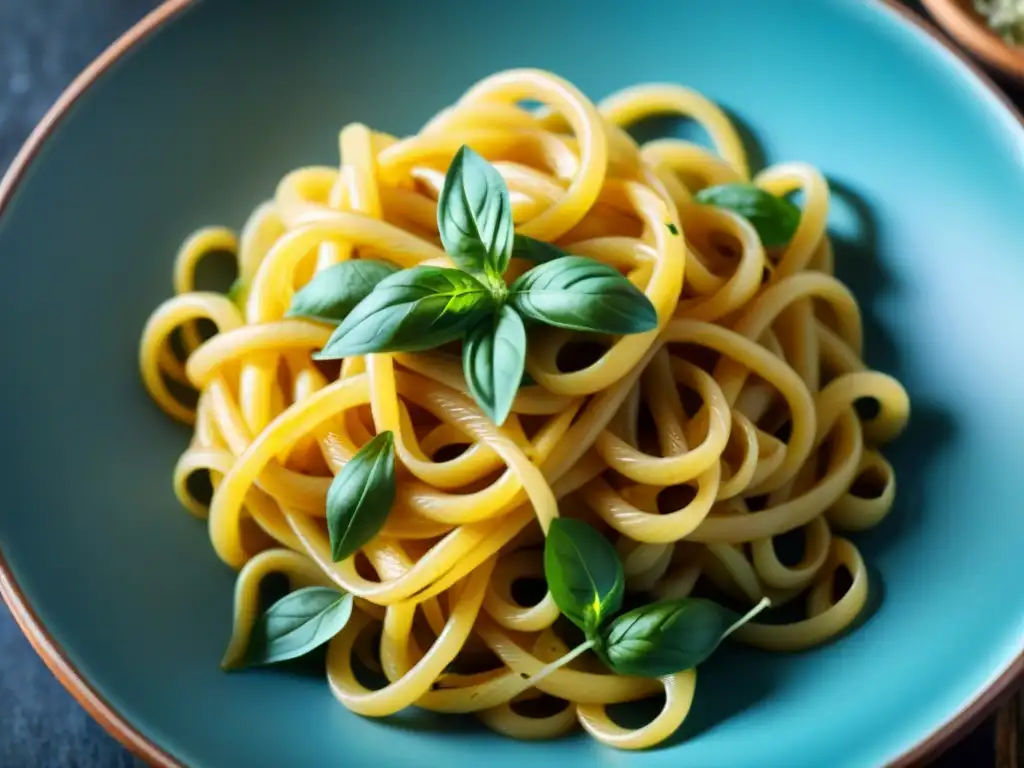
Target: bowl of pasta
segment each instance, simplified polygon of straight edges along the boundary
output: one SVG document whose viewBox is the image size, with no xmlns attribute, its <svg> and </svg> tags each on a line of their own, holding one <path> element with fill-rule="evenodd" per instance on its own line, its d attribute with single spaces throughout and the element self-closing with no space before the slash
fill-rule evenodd
<svg viewBox="0 0 1024 768">
<path fill-rule="evenodd" d="M 1 386 L 9 456 L 0 466 L 9 501 L 0 510 L 0 589 L 28 637 L 66 686 L 114 735 L 155 766 L 445 765 L 486 754 L 493 764 L 848 766 L 909 765 L 936 753 L 985 712 L 1022 668 L 1024 612 L 1016 463 L 1024 432 L 1014 352 L 1022 346 L 1024 127 L 985 79 L 898 6 L 859 1 L 658 5 L 527 0 L 505 5 L 406 2 L 289 4 L 171 0 L 131 30 L 73 84 L 31 137 L 0 186 L 0 318 L 13 337 Z"/>
<path fill-rule="evenodd" d="M 1011 0 L 923 0 L 923 5 L 939 25 L 959 43 L 986 64 L 1005 74 L 1019 79 L 1024 77 L 1024 8 Z"/>
</svg>

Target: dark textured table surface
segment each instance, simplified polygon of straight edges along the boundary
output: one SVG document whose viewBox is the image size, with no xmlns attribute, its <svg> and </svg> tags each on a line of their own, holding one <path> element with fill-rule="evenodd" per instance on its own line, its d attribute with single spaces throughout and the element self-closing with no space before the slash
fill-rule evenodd
<svg viewBox="0 0 1024 768">
<path fill-rule="evenodd" d="M 114 39 L 157 4 L 159 0 L 0 0 L 0 171 L 4 170 L 28 133 L 70 80 Z M 0 604 L 0 768 L 118 768 L 140 765 L 95 723 L 60 686 L 31 649 L 5 608 Z M 993 728 L 990 720 L 939 760 L 936 767 L 989 766 L 994 765 Z M 1024 102 L 1024 92 L 1007 83 L 1001 83 L 1019 104 Z"/>
</svg>

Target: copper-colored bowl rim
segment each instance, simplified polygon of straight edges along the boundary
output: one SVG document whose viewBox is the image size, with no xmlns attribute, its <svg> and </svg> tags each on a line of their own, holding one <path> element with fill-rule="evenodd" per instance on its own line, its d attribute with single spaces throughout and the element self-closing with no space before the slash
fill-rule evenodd
<svg viewBox="0 0 1024 768">
<path fill-rule="evenodd" d="M 28 602 L 0 549 L 0 593 L 25 636 L 53 674 L 85 709 L 111 734 L 133 753 L 158 768 L 185 768 L 182 764 L 140 731 L 97 692 L 69 660 L 64 651 L 48 632 Z M 10 202 L 29 165 L 72 106 L 104 72 L 136 45 L 192 4 L 195 0 L 167 0 L 146 16 L 110 46 L 71 83 L 35 128 L 0 181 L 0 217 Z M 1024 675 L 1024 651 L 1022 647 L 1020 654 L 957 712 L 930 734 L 890 763 L 890 768 L 903 768 L 919 764 L 951 745 L 960 734 L 978 723 L 994 709 L 1016 680 Z M 1004 106 L 1024 128 L 1024 118 L 1002 91 L 966 56 L 947 42 L 933 27 L 893 0 L 876 0 L 903 20 L 927 34 L 960 60 L 972 73 Z M 923 0 L 930 8 L 935 0 Z"/>
<path fill-rule="evenodd" d="M 966 48 L 988 64 L 1018 78 L 1024 79 L 1024 48 L 1014 46 L 1007 43 L 975 14 L 964 5 L 963 0 L 922 0 L 922 3 L 937 23 Z"/>
</svg>

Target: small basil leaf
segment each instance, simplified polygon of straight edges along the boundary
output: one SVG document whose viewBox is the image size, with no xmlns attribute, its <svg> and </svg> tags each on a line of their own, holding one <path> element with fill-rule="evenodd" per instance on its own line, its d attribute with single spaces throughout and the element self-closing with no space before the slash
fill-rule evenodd
<svg viewBox="0 0 1024 768">
<path fill-rule="evenodd" d="M 463 349 L 463 364 L 465 377 L 471 394 L 495 425 L 500 426 L 505 422 L 524 374 L 526 347 L 526 333 L 521 317 L 510 307 L 504 304 L 489 322 L 481 322 L 470 331 L 466 337 Z"/>
<path fill-rule="evenodd" d="M 592 527 L 582 521 L 560 517 L 553 520 L 548 531 L 544 551 L 544 571 L 549 590 L 560 611 L 590 637 L 598 631 L 603 620 L 621 608 L 624 590 L 624 578 L 622 566 L 614 547 Z"/>
<path fill-rule="evenodd" d="M 635 609 L 620 616 L 602 633 L 602 655 L 613 671 L 627 676 L 656 677 L 677 673 L 697 666 L 713 653 L 736 618 L 734 613 L 712 601 L 698 598 L 685 598 L 658 602 Z"/>
<path fill-rule="evenodd" d="M 774 247 L 784 245 L 790 241 L 799 225 L 801 214 L 800 208 L 784 198 L 778 197 L 751 184 L 731 183 L 706 188 L 699 191 L 695 197 L 696 202 L 728 209 L 747 219 L 757 232 L 763 244 L 767 247 Z"/>
<path fill-rule="evenodd" d="M 395 462 L 392 431 L 385 431 L 376 436 L 360 449 L 352 459 L 341 468 L 329 487 L 326 502 L 326 513 L 332 560 L 337 562 L 350 556 L 372 539 L 384 525 L 396 496 Z"/>
<path fill-rule="evenodd" d="M 614 268 L 589 258 L 580 256 L 565 256 L 533 268 L 514 282 L 510 289 L 510 299 L 516 310 L 526 317 L 560 328 L 620 335 L 646 332 L 657 328 L 658 319 L 656 311 L 648 298 Z"/>
<path fill-rule="evenodd" d="M 351 311 L 334 332 L 321 352 L 315 355 L 314 359 L 333 359 L 376 352 L 412 352 L 429 350 L 460 338 L 477 322 L 493 310 L 494 302 L 489 290 L 471 275 L 455 269 L 422 266 L 396 272 L 379 282 L 372 292 Z"/>
<path fill-rule="evenodd" d="M 245 284 L 241 277 L 234 280 L 225 295 L 228 299 L 237 305 L 241 305 L 246 288 Z"/>
<path fill-rule="evenodd" d="M 512 256 L 538 264 L 545 263 L 569 255 L 556 245 L 516 233 L 513 243 Z"/>
<path fill-rule="evenodd" d="M 259 618 L 254 626 L 244 660 L 245 666 L 260 666 L 293 659 L 308 653 L 329 640 L 343 628 L 351 616 L 353 605 L 352 595 L 330 588 L 313 586 L 298 590 L 287 595 L 276 602 Z"/>
<path fill-rule="evenodd" d="M 398 266 L 375 260 L 347 260 L 329 267 L 317 273 L 304 287 L 294 294 L 287 315 L 293 317 L 305 317 L 334 324 L 340 323 L 358 304 L 371 293 L 379 282 L 398 271 Z"/>
<path fill-rule="evenodd" d="M 457 267 L 470 272 L 487 272 L 498 277 L 505 272 L 510 256 L 514 231 L 508 190 L 503 178 L 497 170 L 468 146 L 462 146 L 455 155 L 449 168 L 438 200 L 437 217 L 439 234 L 445 250 Z"/>
</svg>

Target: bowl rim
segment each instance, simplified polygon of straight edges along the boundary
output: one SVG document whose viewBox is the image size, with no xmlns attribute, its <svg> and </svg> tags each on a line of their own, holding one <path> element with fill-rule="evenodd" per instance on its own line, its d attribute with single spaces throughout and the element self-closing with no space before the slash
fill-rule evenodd
<svg viewBox="0 0 1024 768">
<path fill-rule="evenodd" d="M 987 64 L 1009 75 L 1024 80 L 1024 47 L 1016 47 L 1007 43 L 981 20 L 977 14 L 965 6 L 965 0 L 921 0 L 922 4 L 935 21 L 953 38 Z"/>
<path fill-rule="evenodd" d="M 157 768 L 185 768 L 184 764 L 139 730 L 127 715 L 120 712 L 102 696 L 68 658 L 64 650 L 49 633 L 22 590 L 0 547 L 0 594 L 21 630 L 50 671 L 83 708 L 110 734 L 131 752 Z M 164 0 L 111 44 L 71 82 L 37 124 L 0 179 L 0 219 L 4 213 L 33 160 L 73 106 L 103 74 L 136 46 L 200 0 Z M 1024 650 L 1024 646 L 1005 668 L 994 671 L 989 681 L 957 710 L 918 742 L 890 761 L 889 768 L 907 768 L 936 757 L 986 717 L 1011 692 L 1013 683 L 1024 677 Z M 928 21 L 895 0 L 871 0 L 883 11 L 889 11 L 898 22 L 915 28 L 956 58 L 1024 129 L 1024 117 L 1010 99 L 976 63 L 952 44 Z M 966 15 L 963 9 L 948 0 L 921 0 L 929 11 L 939 8 Z M 1022 53 L 1019 75 L 1024 76 L 1024 57 Z"/>
</svg>

